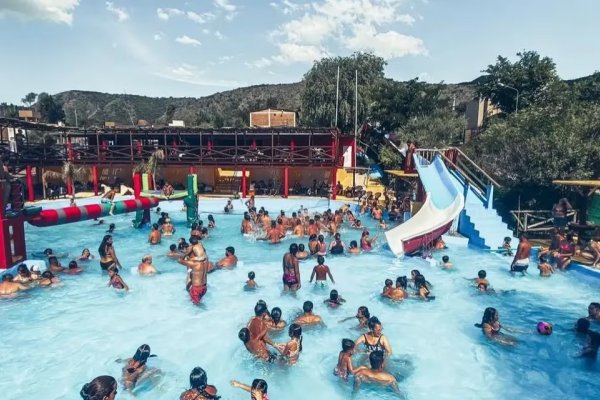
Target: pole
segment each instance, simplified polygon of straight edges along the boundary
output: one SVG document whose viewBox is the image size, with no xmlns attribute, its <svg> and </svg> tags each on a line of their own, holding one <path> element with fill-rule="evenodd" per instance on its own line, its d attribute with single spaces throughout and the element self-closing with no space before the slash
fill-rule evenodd
<svg viewBox="0 0 600 400">
<path fill-rule="evenodd" d="M 518 114 L 518 110 L 519 98 L 519 93 L 518 89 L 515 89 L 517 93 L 516 98 L 516 107 L 515 114 Z"/>
<path fill-rule="evenodd" d="M 26 167 L 26 178 L 28 193 L 28 201 L 32 203 L 35 199 L 34 187 L 33 183 L 32 170 L 32 166 L 28 165 Z"/>
<path fill-rule="evenodd" d="M 284 168 L 284 184 L 283 197 L 286 198 L 288 197 L 289 191 L 288 193 L 289 187 L 289 183 L 288 179 L 289 173 L 289 168 L 290 167 L 286 166 Z"/>
<path fill-rule="evenodd" d="M 358 118 L 357 114 L 358 110 L 358 72 L 359 71 L 355 70 L 355 129 L 354 136 L 355 140 L 354 143 L 355 149 L 354 154 L 354 158 L 353 181 L 353 193 L 356 186 L 356 168 L 357 166 L 356 147 L 358 143 L 357 137 L 358 135 Z"/>
<path fill-rule="evenodd" d="M 338 64 L 337 72 L 336 91 L 336 97 L 335 116 L 335 126 L 337 129 L 338 125 L 338 120 L 339 100 L 339 86 L 340 72 L 340 68 Z"/>
<path fill-rule="evenodd" d="M 246 198 L 246 192 L 247 194 L 246 188 L 247 184 L 246 179 L 246 167 L 242 167 L 242 180 L 241 184 L 242 198 Z"/>
</svg>

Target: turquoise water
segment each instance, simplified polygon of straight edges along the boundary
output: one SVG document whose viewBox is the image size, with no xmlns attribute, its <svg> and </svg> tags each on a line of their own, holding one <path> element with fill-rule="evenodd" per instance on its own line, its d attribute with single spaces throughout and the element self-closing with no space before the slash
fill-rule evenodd
<svg viewBox="0 0 600 400">
<path fill-rule="evenodd" d="M 249 382 L 258 376 L 267 380 L 271 399 L 345 399 L 351 397 L 351 386 L 340 382 L 331 373 L 336 363 L 342 337 L 356 339 L 362 332 L 354 329 L 355 322 L 337 323 L 342 318 L 354 315 L 358 306 L 365 305 L 380 319 L 393 351 L 392 372 L 401 377 L 400 387 L 408 398 L 418 400 L 445 399 L 570 399 L 595 398 L 600 391 L 598 367 L 572 357 L 582 344 L 570 330 L 575 320 L 586 313 L 588 303 L 599 299 L 597 284 L 576 273 L 558 274 L 547 280 L 533 274 L 523 278 L 507 274 L 509 259 L 457 245 L 433 256 L 437 259 L 448 253 L 457 270 L 446 273 L 421 259 L 396 259 L 378 245 L 377 252 L 353 257 L 326 257 L 337 284 L 323 290 L 307 284 L 314 261 L 301 263 L 303 288 L 295 295 L 281 295 L 281 258 L 292 239 L 275 246 L 245 238 L 239 234 L 240 216 L 215 215 L 218 227 L 205 242 L 211 261 L 221 257 L 226 246 L 233 245 L 242 265 L 231 271 L 217 271 L 209 276 L 209 290 L 200 307 L 192 306 L 185 290 L 185 269 L 164 256 L 171 240 L 150 248 L 146 243 L 148 231 L 128 228 L 132 216 L 124 215 L 105 219 L 118 225 L 114 234 L 115 250 L 126 270 L 121 274 L 132 290 L 124 296 L 106 287 L 107 277 L 100 273 L 97 260 L 83 265 L 85 272 L 80 276 L 64 276 L 61 287 L 34 290 L 16 299 L 0 301 L 0 351 L 1 357 L 0 392 L 3 400 L 76 399 L 82 384 L 103 373 L 120 377 L 121 365 L 114 360 L 132 356 L 138 346 L 147 342 L 158 357 L 150 359 L 149 365 L 162 369 L 163 377 L 154 389 L 140 388 L 137 399 L 175 399 L 188 385 L 189 373 L 194 366 L 202 366 L 224 399 L 248 398 L 247 394 L 228 386 L 231 379 Z M 257 299 L 264 299 L 270 307 L 280 306 L 285 320 L 290 322 L 306 300 L 312 300 L 327 326 L 322 329 L 305 331 L 300 363 L 290 368 L 253 361 L 237 337 L 237 331 L 247 323 Z M 76 256 L 87 246 L 95 253 L 107 226 L 95 226 L 89 221 L 50 228 L 27 227 L 28 251 L 41 251 L 47 247 Z M 432 284 L 436 300 L 426 304 L 415 300 L 394 305 L 379 298 L 384 279 L 408 274 L 417 267 Z M 489 343 L 472 324 L 480 321 L 485 306 L 497 307 L 502 323 L 529 332 L 516 335 L 520 343 L 512 349 Z M 514 293 L 493 296 L 476 294 L 463 277 L 472 277 L 483 267 L 495 289 L 517 289 Z M 153 254 L 155 266 L 163 273 L 155 277 L 141 277 L 131 272 L 144 254 Z M 169 210 L 177 228 L 188 236 L 180 201 L 160 206 Z M 348 302 L 336 310 L 327 309 L 322 302 L 334 286 Z M 272 213 L 298 208 L 291 200 L 269 202 L 258 199 L 257 206 L 265 205 Z M 356 399 L 393 398 L 386 390 L 365 386 Z M 548 338 L 534 334 L 535 324 L 542 319 L 554 323 L 554 334 Z M 255 271 L 259 289 L 253 293 L 242 290 L 249 270 Z M 347 242 L 359 238 L 359 231 L 344 229 L 341 236 Z M 202 207 L 217 210 L 224 204 L 205 202 Z M 275 341 L 284 342 L 286 334 L 273 335 Z M 133 398 L 120 390 L 117 399 Z"/>
</svg>

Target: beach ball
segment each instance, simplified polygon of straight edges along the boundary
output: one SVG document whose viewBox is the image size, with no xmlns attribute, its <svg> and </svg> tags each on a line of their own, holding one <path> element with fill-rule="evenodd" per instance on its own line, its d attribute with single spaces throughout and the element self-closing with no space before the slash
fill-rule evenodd
<svg viewBox="0 0 600 400">
<path fill-rule="evenodd" d="M 545 321 L 542 321 L 537 324 L 537 331 L 542 335 L 551 335 L 552 333 L 553 328 L 552 324 Z"/>
</svg>

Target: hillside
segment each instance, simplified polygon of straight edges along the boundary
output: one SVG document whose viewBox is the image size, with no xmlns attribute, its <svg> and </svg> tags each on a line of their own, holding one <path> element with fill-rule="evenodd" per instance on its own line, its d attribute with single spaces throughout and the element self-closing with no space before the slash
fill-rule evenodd
<svg viewBox="0 0 600 400">
<path fill-rule="evenodd" d="M 73 90 L 59 93 L 53 96 L 65 111 L 67 125 L 75 126 L 75 108 L 77 112 L 77 126 L 102 126 L 106 120 L 125 125 L 131 125 L 141 118 L 152 124 L 165 124 L 173 119 L 185 121 L 187 126 L 211 127 L 244 127 L 248 125 L 249 112 L 267 108 L 301 111 L 301 94 L 304 86 L 303 82 L 287 84 L 263 85 L 252 86 L 223 92 L 200 98 L 149 97 L 125 94 L 114 94 Z M 455 98 L 458 105 L 463 104 L 475 95 L 474 87 L 470 83 L 445 85 L 441 94 L 451 102 Z"/>
<path fill-rule="evenodd" d="M 129 125 L 141 118 L 152 124 L 164 124 L 173 120 L 184 120 L 187 126 L 214 127 L 232 126 L 243 127 L 248 124 L 249 112 L 270 107 L 298 111 L 300 107 L 300 99 L 303 83 L 291 83 L 293 84 L 259 85 L 217 93 L 203 98 L 183 98 L 163 97 L 157 98 L 133 95 L 104 93 L 73 90 L 59 93 L 54 96 L 57 102 L 63 106 L 66 116 L 67 125 L 75 125 L 75 108 L 79 126 L 103 126 L 105 121 L 113 121 L 120 124 Z"/>
</svg>

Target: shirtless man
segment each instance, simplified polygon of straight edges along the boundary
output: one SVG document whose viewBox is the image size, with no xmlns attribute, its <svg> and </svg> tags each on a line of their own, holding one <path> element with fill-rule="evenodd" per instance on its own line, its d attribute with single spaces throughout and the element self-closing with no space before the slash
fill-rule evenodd
<svg viewBox="0 0 600 400">
<path fill-rule="evenodd" d="M 151 231 L 149 235 L 148 242 L 152 245 L 156 245 L 160 243 L 161 241 L 161 234 L 159 229 L 159 225 L 157 223 L 153 223 Z"/>
<path fill-rule="evenodd" d="M 209 272 L 215 269 L 224 269 L 236 267 L 238 259 L 235 255 L 235 251 L 234 247 L 230 246 L 226 248 L 225 257 L 221 259 L 211 268 L 209 266 Z"/>
<path fill-rule="evenodd" d="M 319 242 L 316 234 L 311 234 L 309 238 L 309 242 L 308 245 L 311 256 L 312 255 L 316 254 L 319 250 Z"/>
<path fill-rule="evenodd" d="M 175 244 L 171 244 L 169 248 L 169 252 L 166 255 L 167 257 L 172 258 L 179 258 L 180 254 L 177 248 L 177 245 Z"/>
<path fill-rule="evenodd" d="M 398 387 L 396 378 L 391 374 L 383 370 L 384 360 L 384 355 L 383 351 L 377 350 L 370 353 L 369 358 L 371 368 L 362 367 L 355 371 L 354 392 L 357 392 L 363 382 L 369 382 L 384 386 L 389 386 L 395 393 L 399 394 L 401 393 Z"/>
<path fill-rule="evenodd" d="M 528 267 L 530 254 L 531 250 L 531 245 L 528 240 L 526 234 L 521 234 L 519 244 L 515 255 L 513 260 L 511 264 L 510 271 L 513 276 L 515 272 L 521 272 L 522 275 L 524 275 Z"/>
<path fill-rule="evenodd" d="M 327 280 L 328 275 L 333 284 L 336 284 L 328 266 L 324 264 L 325 260 L 324 257 L 319 255 L 317 259 L 318 265 L 314 267 L 311 275 L 309 283 L 312 283 L 313 279 L 316 274 L 316 284 L 320 283 L 323 287 L 325 285 Z"/>
<path fill-rule="evenodd" d="M 298 251 L 298 247 L 295 243 L 290 245 L 289 252 L 284 255 L 282 264 L 283 266 L 283 290 L 287 292 L 288 290 L 294 291 L 298 291 L 301 287 L 301 281 L 299 269 L 299 262 L 296 256 Z"/>
<path fill-rule="evenodd" d="M 249 200 L 246 201 L 245 204 L 248 208 L 249 210 L 255 207 L 255 199 L 254 195 L 251 195 Z"/>
<path fill-rule="evenodd" d="M 153 275 L 157 273 L 158 272 L 152 263 L 152 256 L 150 255 L 146 255 L 142 258 L 141 262 L 142 261 L 138 266 L 138 273 L 141 275 Z"/>
<path fill-rule="evenodd" d="M 307 233 L 309 236 L 314 234 L 318 236 L 320 232 L 319 231 L 319 227 L 316 223 L 314 219 L 310 219 L 309 221 L 309 225 L 307 227 Z"/>
<path fill-rule="evenodd" d="M 31 288 L 20 283 L 13 282 L 13 278 L 14 278 L 12 274 L 7 273 L 2 276 L 2 282 L 0 282 L 0 298 L 5 297 L 14 296 L 18 291 L 22 291 Z"/>
<path fill-rule="evenodd" d="M 281 242 L 281 238 L 284 237 L 279 230 L 275 221 L 273 221 L 270 228 L 267 232 L 266 237 L 257 239 L 258 240 L 266 240 L 270 241 L 271 244 L 277 244 Z"/>
<path fill-rule="evenodd" d="M 320 316 L 313 314 L 313 303 L 310 301 L 305 301 L 303 305 L 303 314 L 297 317 L 293 322 L 301 326 L 306 325 L 317 325 L 322 324 L 322 320 Z"/>
<path fill-rule="evenodd" d="M 268 211 L 265 210 L 263 216 L 261 220 L 262 226 L 263 224 L 263 230 L 267 232 L 272 225 L 272 223 L 271 219 L 268 214 Z"/>
<path fill-rule="evenodd" d="M 304 237 L 305 235 L 305 229 L 300 220 L 298 218 L 295 222 L 295 225 L 293 231 L 293 235 L 297 237 Z"/>
<path fill-rule="evenodd" d="M 249 214 L 245 213 L 244 216 L 240 229 L 241 234 L 248 234 L 252 233 L 253 229 L 252 223 L 251 222 L 251 218 Z"/>
<path fill-rule="evenodd" d="M 259 340 L 269 344 L 273 345 L 273 343 L 267 334 L 269 330 L 269 325 L 266 320 L 267 316 L 267 306 L 262 302 L 258 302 L 254 308 L 255 316 L 251 318 L 247 325 L 250 335 L 250 340 Z"/>
<path fill-rule="evenodd" d="M 188 251 L 184 256 L 179 259 L 179 263 L 187 267 L 190 273 L 189 278 L 189 293 L 192 303 L 196 305 L 200 302 L 202 298 L 207 292 L 207 279 L 208 259 L 204 248 L 196 237 L 190 237 L 190 245 Z"/>
</svg>

